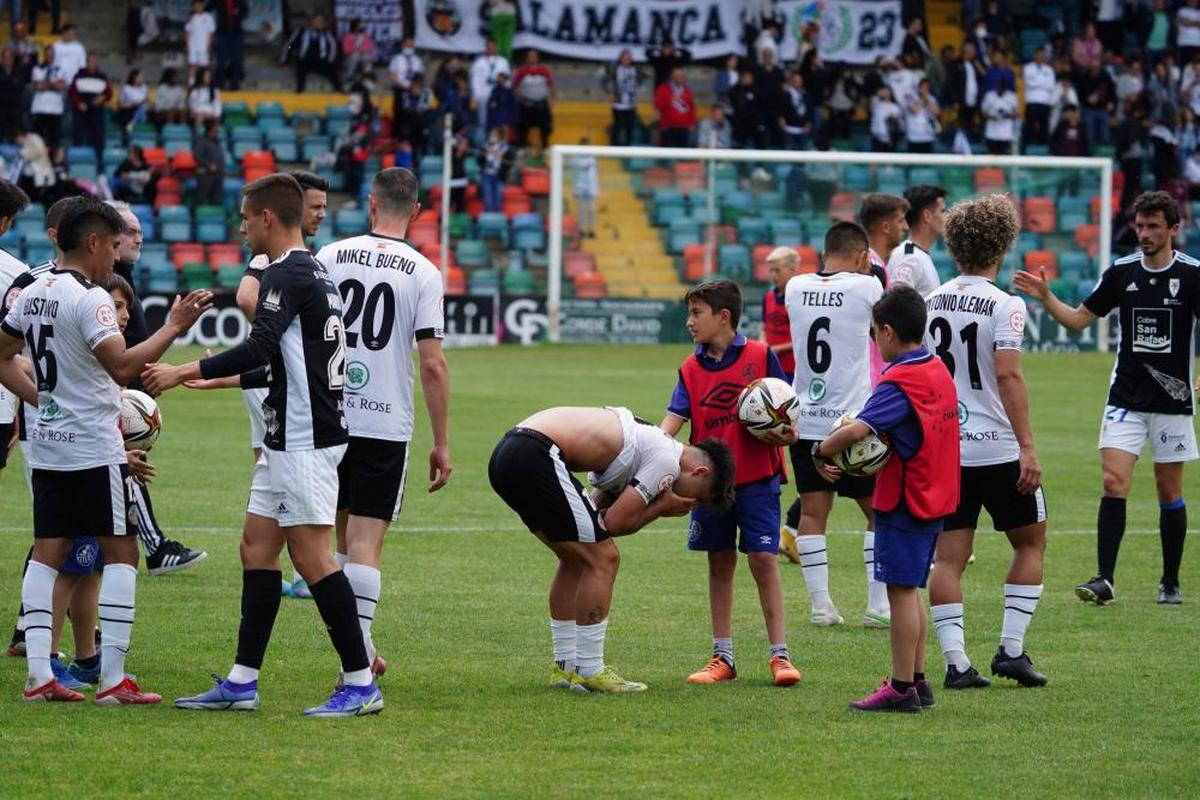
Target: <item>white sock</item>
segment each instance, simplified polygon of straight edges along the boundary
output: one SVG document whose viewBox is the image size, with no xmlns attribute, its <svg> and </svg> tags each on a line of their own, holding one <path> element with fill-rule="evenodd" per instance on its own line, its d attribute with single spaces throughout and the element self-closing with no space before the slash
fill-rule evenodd
<svg viewBox="0 0 1200 800">
<path fill-rule="evenodd" d="M 372 622 L 381 592 L 381 575 L 379 569 L 366 565 L 355 563 L 347 563 L 343 570 L 353 589 L 357 602 L 357 610 L 369 664 L 375 660 L 376 651 L 371 634 Z"/>
<path fill-rule="evenodd" d="M 260 670 L 235 663 L 229 673 L 227 681 L 231 683 L 244 684 L 257 681 Z"/>
<path fill-rule="evenodd" d="M 600 673 L 603 668 L 603 656 L 604 642 L 608 621 L 607 619 L 599 623 L 592 625 L 576 625 L 576 670 L 581 677 L 588 678 Z"/>
<path fill-rule="evenodd" d="M 1001 646 L 1009 657 L 1019 656 L 1024 650 L 1023 642 L 1025 633 L 1031 621 L 1043 591 L 1043 585 L 1019 585 L 1006 583 L 1004 587 L 1005 599 L 1005 607 L 1003 619 Z"/>
<path fill-rule="evenodd" d="M 713 637 L 713 656 L 724 656 L 731 665 L 734 664 L 732 637 Z"/>
<path fill-rule="evenodd" d="M 576 661 L 576 646 L 577 638 L 575 619 L 561 620 L 550 618 L 550 625 L 552 636 L 553 661 L 562 664 L 562 670 L 569 672 L 574 670 Z"/>
<path fill-rule="evenodd" d="M 22 583 L 21 600 L 25 610 L 26 657 L 29 677 L 35 686 L 42 686 L 54 678 L 50 665 L 51 654 L 53 587 L 58 571 L 35 560 L 30 560 Z"/>
<path fill-rule="evenodd" d="M 125 669 L 125 658 L 131 642 L 131 631 L 135 613 L 136 567 L 126 564 L 110 564 L 105 566 L 99 595 L 99 617 L 102 629 L 100 691 L 106 690 L 124 681 Z"/>
<path fill-rule="evenodd" d="M 340 569 L 344 571 L 346 566 L 348 562 L 348 555 L 340 552 L 334 552 L 335 559 Z"/>
<path fill-rule="evenodd" d="M 367 686 L 371 684 L 373 677 L 369 668 L 365 669 L 344 673 L 343 678 L 343 683 L 347 686 Z"/>
<path fill-rule="evenodd" d="M 797 537 L 797 547 L 801 561 L 802 571 L 813 609 L 828 608 L 833 605 L 828 590 L 828 564 L 825 534 L 815 535 L 805 534 Z"/>
<path fill-rule="evenodd" d="M 863 542 L 863 553 L 866 576 L 868 587 L 868 608 L 872 610 L 890 613 L 890 604 L 885 583 L 875 580 L 875 571 L 874 547 L 875 535 L 873 531 L 865 531 Z"/>
<path fill-rule="evenodd" d="M 948 666 L 954 666 L 960 673 L 969 668 L 971 663 L 965 652 L 965 635 L 962 603 L 937 604 L 931 607 L 931 616 L 940 647 Z"/>
<path fill-rule="evenodd" d="M 797 535 L 797 529 L 789 526 L 785 524 L 784 527 L 785 530 L 794 537 Z"/>
</svg>

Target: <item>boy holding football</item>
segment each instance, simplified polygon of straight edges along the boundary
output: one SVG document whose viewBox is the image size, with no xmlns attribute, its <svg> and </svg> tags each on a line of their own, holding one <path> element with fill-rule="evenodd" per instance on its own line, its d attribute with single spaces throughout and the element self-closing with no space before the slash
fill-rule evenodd
<svg viewBox="0 0 1200 800">
<path fill-rule="evenodd" d="M 721 439 L 732 449 L 735 461 L 735 499 L 732 509 L 719 513 L 709 505 L 698 506 L 691 515 L 687 548 L 708 553 L 710 606 L 714 655 L 704 667 L 687 678 L 688 683 L 712 684 L 737 678 L 731 634 L 734 580 L 738 549 L 745 553 L 757 586 L 770 644 L 769 664 L 775 685 L 788 686 L 800 682 L 801 674 L 792 664 L 786 643 L 783 594 L 777 560 L 780 525 L 779 494 L 783 462 L 780 448 L 796 442 L 795 428 L 785 425 L 761 440 L 752 437 L 738 422 L 737 406 L 740 393 L 750 382 L 767 377 L 787 379 L 776 356 L 764 342 L 750 341 L 736 330 L 743 307 L 738 284 L 723 279 L 695 286 L 684 297 L 688 307 L 687 328 L 697 346 L 679 369 L 679 378 L 661 427 L 673 436 L 690 420 L 690 440 L 693 444 L 713 436 Z"/>
<path fill-rule="evenodd" d="M 956 387 L 945 365 L 922 346 L 927 313 L 922 296 L 909 286 L 898 285 L 888 290 L 872 309 L 872 332 L 884 360 L 890 363 L 856 420 L 836 430 L 813 448 L 813 457 L 828 481 L 835 482 L 842 474 L 828 459 L 872 434 L 888 438 L 894 453 L 877 475 L 873 498 L 875 518 L 875 578 L 885 583 L 891 607 L 892 676 L 870 695 L 851 704 L 853 710 L 916 713 L 935 704 L 932 689 L 924 674 L 926 623 L 918 588 L 924 588 L 944 518 L 955 511 L 959 498 L 959 431 Z"/>
</svg>

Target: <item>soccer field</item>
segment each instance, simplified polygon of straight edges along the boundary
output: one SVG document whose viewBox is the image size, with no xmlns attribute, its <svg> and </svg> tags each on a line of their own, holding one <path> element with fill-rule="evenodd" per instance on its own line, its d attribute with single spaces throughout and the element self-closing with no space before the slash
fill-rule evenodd
<svg viewBox="0 0 1200 800">
<path fill-rule="evenodd" d="M 705 559 L 684 548 L 686 521 L 666 520 L 620 542 L 622 555 L 605 658 L 627 677 L 649 683 L 650 691 L 634 696 L 583 696 L 546 687 L 550 651 L 545 592 L 555 561 L 487 486 L 486 459 L 502 432 L 533 410 L 557 404 L 625 404 L 644 417 L 660 420 L 686 347 L 543 346 L 450 351 L 453 478 L 437 496 L 425 494 L 428 424 L 419 419 L 405 508 L 384 552 L 384 587 L 373 634 L 390 667 L 381 684 L 387 709 L 375 718 L 307 720 L 299 712 L 327 697 L 338 663 L 311 601 L 284 600 L 261 678 L 262 711 L 232 714 L 176 711 L 169 699 L 208 688 L 210 671 L 225 675 L 234 654 L 241 582 L 237 543 L 251 465 L 245 412 L 239 393 L 176 391 L 161 399 L 166 429 L 153 455 L 161 474 L 154 488 L 155 508 L 168 535 L 209 551 L 209 559 L 190 572 L 141 580 L 129 668 L 146 688 L 167 698 L 160 708 L 98 708 L 88 704 L 25 704 L 19 699 L 26 666 L 16 658 L 0 661 L 0 796 L 223 796 L 690 797 L 708 796 L 1193 797 L 1200 795 L 1200 706 L 1195 695 L 1200 636 L 1200 557 L 1193 542 L 1184 560 L 1182 607 L 1155 605 L 1160 553 L 1152 471 L 1138 466 L 1118 575 L 1119 603 L 1101 609 L 1078 602 L 1071 587 L 1093 575 L 1099 470 L 1095 442 L 1112 356 L 1033 354 L 1025 361 L 1050 517 L 1044 596 L 1027 638 L 1028 650 L 1050 685 L 1026 690 L 1006 681 L 966 694 L 940 690 L 942 662 L 931 627 L 928 653 L 939 705 L 923 715 L 853 715 L 846 704 L 872 690 L 889 668 L 887 633 L 858 626 L 865 601 L 860 515 L 843 503 L 830 524 L 831 592 L 848 622 L 838 629 L 812 628 L 800 567 L 783 565 L 791 652 L 805 679 L 791 690 L 771 686 L 763 624 L 749 570 L 740 569 L 733 624 L 740 679 L 714 687 L 686 686 L 683 678 L 706 661 L 710 647 Z M 964 580 L 969 653 L 984 673 L 998 641 L 1009 547 L 1003 537 L 983 530 Z M 30 503 L 18 462 L 0 476 L 0 621 L 6 636 L 19 601 L 21 561 L 30 543 Z M 1200 499 L 1197 466 L 1185 478 L 1185 495 Z M 168 358 L 178 363 L 196 352 L 173 351 Z"/>
</svg>

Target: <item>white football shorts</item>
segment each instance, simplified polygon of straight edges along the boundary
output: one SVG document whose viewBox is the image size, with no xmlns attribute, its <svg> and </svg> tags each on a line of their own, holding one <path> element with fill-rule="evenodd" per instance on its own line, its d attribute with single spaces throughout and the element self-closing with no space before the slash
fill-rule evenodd
<svg viewBox="0 0 1200 800">
<path fill-rule="evenodd" d="M 1195 460 L 1199 457 L 1194 426 L 1194 415 L 1166 414 L 1132 411 L 1114 406 L 1106 406 L 1100 430 L 1099 449 L 1112 448 L 1139 455 L 1146 443 L 1150 444 L 1153 463 L 1174 463 Z"/>
<path fill-rule="evenodd" d="M 250 424 L 250 433 L 251 445 L 253 449 L 263 448 L 263 441 L 265 433 L 265 423 L 262 405 L 269 391 L 265 388 L 242 389 L 242 395 L 247 408 Z"/>
<path fill-rule="evenodd" d="M 276 520 L 281 528 L 303 525 L 335 525 L 338 494 L 338 468 L 347 446 L 343 444 L 331 447 L 296 451 L 280 451 L 264 448 L 255 466 L 246 512 Z"/>
</svg>

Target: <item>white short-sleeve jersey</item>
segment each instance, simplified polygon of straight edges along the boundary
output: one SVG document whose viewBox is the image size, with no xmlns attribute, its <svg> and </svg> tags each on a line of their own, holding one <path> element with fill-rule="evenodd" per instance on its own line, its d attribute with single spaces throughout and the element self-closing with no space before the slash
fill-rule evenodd
<svg viewBox="0 0 1200 800">
<path fill-rule="evenodd" d="M 73 270 L 52 269 L 22 291 L 1 324 L 5 333 L 25 340 L 24 355 L 33 362 L 38 392 L 38 409 L 27 432 L 29 465 L 37 469 L 72 471 L 126 462 L 119 422 L 122 393 L 92 353 L 95 348 L 108 338 L 121 336 L 111 295 Z"/>
<path fill-rule="evenodd" d="M 683 445 L 654 424 L 637 418 L 625 407 L 609 407 L 621 420 L 623 437 L 622 450 L 610 465 L 602 472 L 590 472 L 587 479 L 591 485 L 615 497 L 621 494 L 626 487 L 633 486 L 647 504 L 673 485 L 680 473 L 680 461 Z"/>
<path fill-rule="evenodd" d="M 902 284 L 912 286 L 922 297 L 926 297 L 940 286 L 941 282 L 936 268 L 929 254 L 910 239 L 903 242 L 893 250 L 888 260 L 887 267 L 889 285 Z"/>
<path fill-rule="evenodd" d="M 961 276 L 944 284 L 926 298 L 928 314 L 926 344 L 930 351 L 941 358 L 954 379 L 958 396 L 962 466 L 980 466 L 1006 463 L 1018 459 L 1019 447 L 999 394 L 995 366 L 995 353 L 1004 350 L 1021 350 L 1026 316 L 1025 304 L 1020 298 L 1010 295 L 985 278 L 977 276 Z"/>
<path fill-rule="evenodd" d="M 444 337 L 443 283 L 441 274 L 432 263 L 402 239 L 371 233 L 328 244 L 316 256 L 325 267 L 342 296 L 348 358 L 344 398 L 345 412 L 351 436 L 394 441 L 411 441 L 413 429 L 413 341 Z"/>
<path fill-rule="evenodd" d="M 883 285 L 873 275 L 845 272 L 829 274 L 806 274 L 793 277 L 786 286 L 785 297 L 796 359 L 794 385 L 800 405 L 800 415 L 797 427 L 800 438 L 808 440 L 824 439 L 835 421 L 844 414 L 857 412 L 865 402 L 871 387 L 869 351 L 872 306 L 882 297 Z"/>
<path fill-rule="evenodd" d="M 20 260 L 0 248 L 0 294 L 0 299 L 5 299 L 5 310 L 7 310 L 7 294 L 18 276 L 27 270 L 26 265 Z M 14 419 L 15 397 L 0 385 L 0 424 L 12 423 Z M 0 443 L 1 447 L 7 443 Z"/>
</svg>

